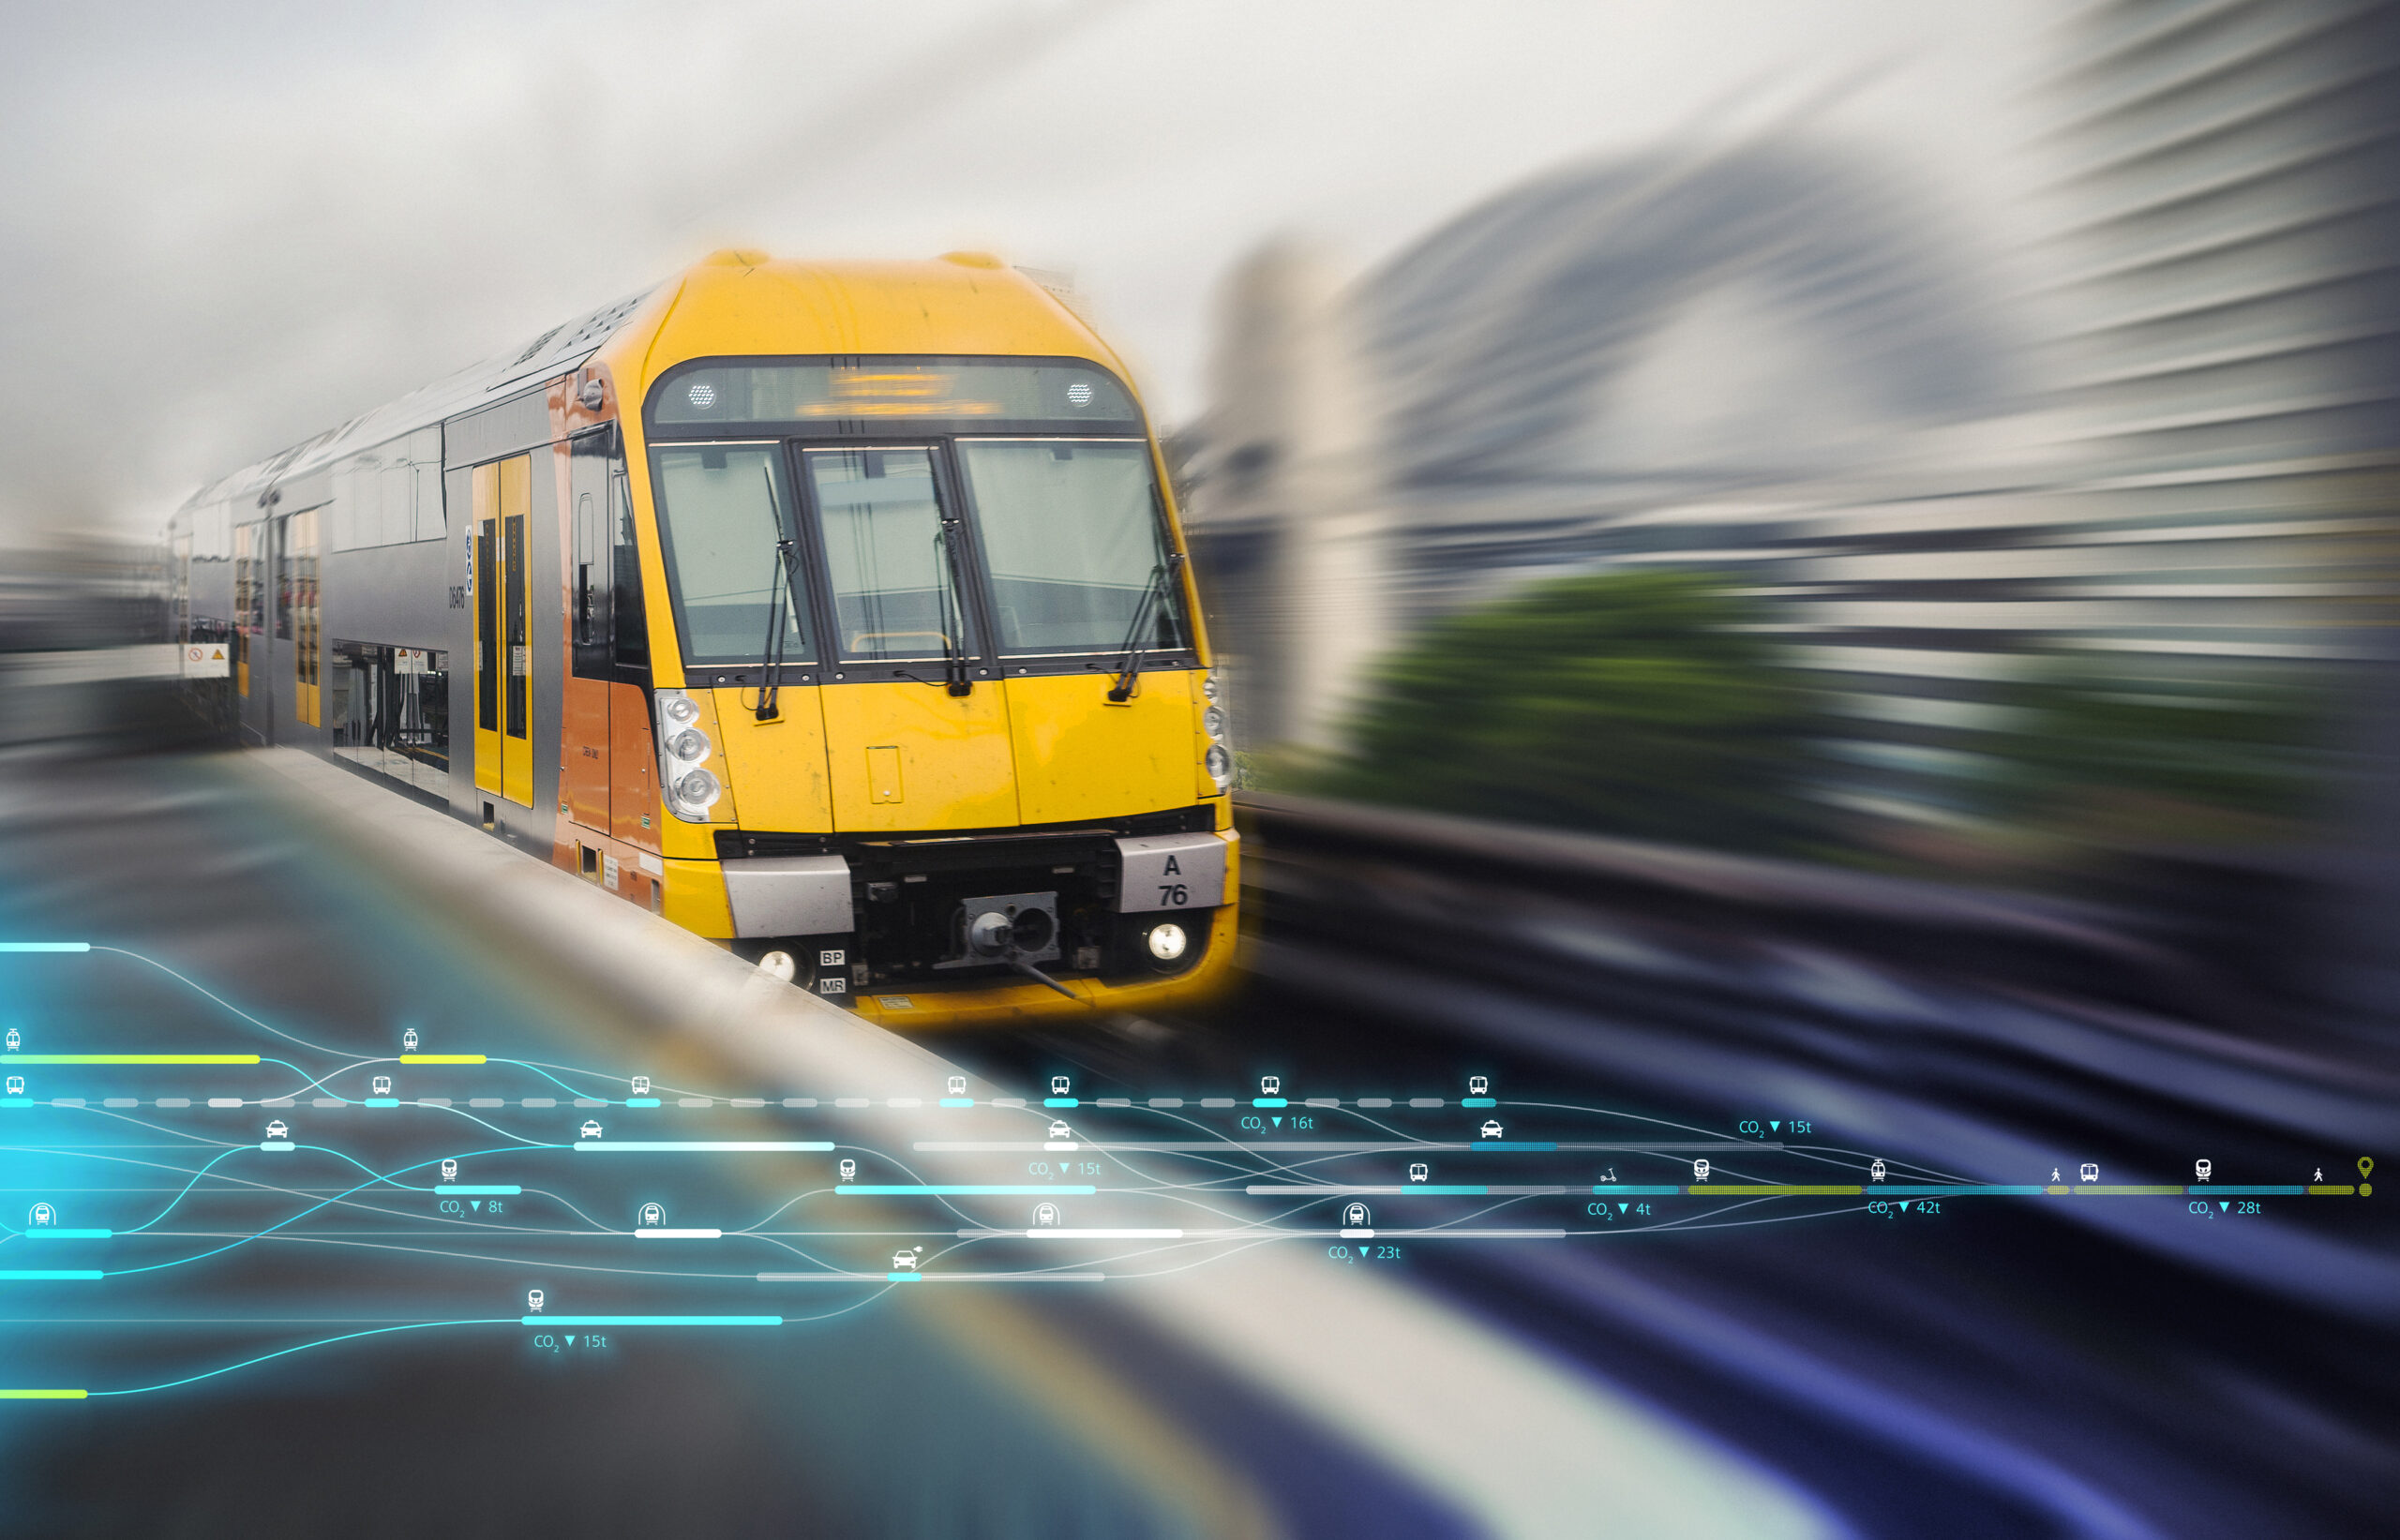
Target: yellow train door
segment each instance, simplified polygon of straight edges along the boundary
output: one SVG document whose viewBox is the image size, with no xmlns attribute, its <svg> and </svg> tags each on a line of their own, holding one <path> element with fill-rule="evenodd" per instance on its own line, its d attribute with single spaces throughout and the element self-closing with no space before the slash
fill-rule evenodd
<svg viewBox="0 0 2400 1540">
<path fill-rule="evenodd" d="M 530 733 L 531 653 L 528 622 L 526 520 L 530 502 L 530 457 L 521 456 L 475 468 L 472 475 L 473 517 L 472 608 L 474 630 L 474 770 L 477 786 L 528 808 L 532 802 L 532 758 Z"/>
</svg>

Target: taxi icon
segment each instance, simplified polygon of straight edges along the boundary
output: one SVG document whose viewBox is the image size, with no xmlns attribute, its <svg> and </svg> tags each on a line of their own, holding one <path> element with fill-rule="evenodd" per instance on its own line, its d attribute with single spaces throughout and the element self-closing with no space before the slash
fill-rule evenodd
<svg viewBox="0 0 2400 1540">
<path fill-rule="evenodd" d="M 287 1138 L 289 1134 L 288 1126 L 281 1120 L 278 1119 L 270 1121 L 265 1129 L 266 1137 L 273 1140 L 281 1140 Z"/>
<path fill-rule="evenodd" d="M 1479 1132 L 1480 1137 L 1488 1140 L 1498 1139 L 1503 1136 L 1503 1126 L 1496 1121 L 1487 1120 L 1481 1126 Z"/>
<path fill-rule="evenodd" d="M 578 1137 L 588 1140 L 602 1138 L 603 1132 L 601 1125 L 592 1120 L 587 1120 L 581 1126 Z"/>
</svg>

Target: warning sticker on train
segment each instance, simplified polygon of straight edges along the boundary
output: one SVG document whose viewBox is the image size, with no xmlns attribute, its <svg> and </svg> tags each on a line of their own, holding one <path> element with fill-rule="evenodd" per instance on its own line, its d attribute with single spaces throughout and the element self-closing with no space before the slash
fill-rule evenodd
<svg viewBox="0 0 2400 1540">
<path fill-rule="evenodd" d="M 220 678 L 228 676 L 230 669 L 230 652 L 228 644 L 223 642 L 188 643 L 181 648 L 181 673 L 185 678 Z"/>
</svg>

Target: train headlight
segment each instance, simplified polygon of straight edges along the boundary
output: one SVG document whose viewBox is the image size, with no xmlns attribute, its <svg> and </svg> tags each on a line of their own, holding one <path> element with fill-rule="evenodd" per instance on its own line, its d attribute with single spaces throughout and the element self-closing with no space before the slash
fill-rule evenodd
<svg viewBox="0 0 2400 1540">
<path fill-rule="evenodd" d="M 1209 746 L 1204 758 L 1204 764 L 1208 772 L 1221 788 L 1230 783 L 1233 768 L 1233 759 L 1229 751 L 1220 742 Z"/>
<path fill-rule="evenodd" d="M 1225 735 L 1228 721 L 1222 708 L 1211 704 L 1205 710 L 1203 716 L 1203 727 L 1211 739 L 1222 740 Z"/>
<path fill-rule="evenodd" d="M 695 720 L 698 714 L 698 706 L 687 696 L 679 694 L 665 696 L 661 708 L 663 712 L 670 722 L 679 725 L 687 724 Z"/>
<path fill-rule="evenodd" d="M 717 800 L 722 789 L 716 778 L 705 770 L 695 770 L 680 777 L 674 784 L 674 795 L 679 801 L 694 809 L 704 812 Z"/>
<path fill-rule="evenodd" d="M 710 752 L 711 746 L 709 740 L 698 730 L 687 728 L 674 737 L 668 743 L 669 752 L 678 759 L 696 764 L 706 758 Z"/>
<path fill-rule="evenodd" d="M 1162 963 L 1175 962 L 1183 955 L 1188 944 L 1187 934 L 1180 925 L 1173 922 L 1162 922 L 1151 928 L 1146 937 L 1148 949 L 1154 959 Z"/>
<path fill-rule="evenodd" d="M 1221 687 L 1214 672 L 1205 675 L 1200 688 L 1205 698 L 1212 702 L 1219 698 Z"/>
</svg>

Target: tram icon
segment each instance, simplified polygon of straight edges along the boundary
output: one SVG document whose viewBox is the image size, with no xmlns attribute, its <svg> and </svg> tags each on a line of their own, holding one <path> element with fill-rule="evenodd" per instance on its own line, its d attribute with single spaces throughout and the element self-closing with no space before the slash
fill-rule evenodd
<svg viewBox="0 0 2400 1540">
<path fill-rule="evenodd" d="M 1371 1223 L 1371 1212 L 1367 1204 L 1353 1202 L 1344 1207 L 1342 1223 L 1345 1228 L 1367 1228 Z"/>
<path fill-rule="evenodd" d="M 22 1036 L 19 1029 L 12 1027 L 6 1032 L 6 1046 L 8 1051 L 16 1053 L 22 1046 Z"/>
<path fill-rule="evenodd" d="M 643 1204 L 639 1212 L 638 1225 L 645 1228 L 656 1228 L 662 1226 L 664 1221 L 663 1206 L 655 1202 Z"/>
<path fill-rule="evenodd" d="M 412 1052 L 418 1048 L 420 1041 L 419 1033 L 413 1028 L 407 1028 L 402 1035 L 402 1047 L 404 1052 Z"/>
<path fill-rule="evenodd" d="M 849 1182 L 854 1180 L 857 1174 L 857 1164 L 855 1159 L 844 1159 L 838 1162 L 838 1179 L 843 1182 Z"/>
<path fill-rule="evenodd" d="M 1038 1228 L 1057 1228 L 1060 1222 L 1060 1211 L 1055 1204 L 1043 1203 L 1035 1208 L 1033 1219 L 1034 1225 Z"/>
<path fill-rule="evenodd" d="M 46 1202 L 35 1204 L 29 1212 L 28 1224 L 32 1227 L 49 1227 L 56 1225 L 56 1213 L 52 1205 Z"/>
<path fill-rule="evenodd" d="M 441 1163 L 442 1179 L 446 1182 L 455 1181 L 458 1172 L 458 1162 L 455 1159 L 444 1159 Z"/>
<path fill-rule="evenodd" d="M 1887 1168 L 1883 1159 L 1878 1158 L 1871 1162 L 1869 1175 L 1872 1182 L 1881 1182 L 1885 1180 Z"/>
<path fill-rule="evenodd" d="M 539 1289 L 528 1290 L 526 1298 L 529 1311 L 540 1312 L 544 1308 L 546 1298 L 544 1290 Z"/>
<path fill-rule="evenodd" d="M 1705 1158 L 1694 1159 L 1693 1165 L 1695 1181 L 1707 1181 L 1711 1168 L 1711 1162 Z"/>
</svg>

